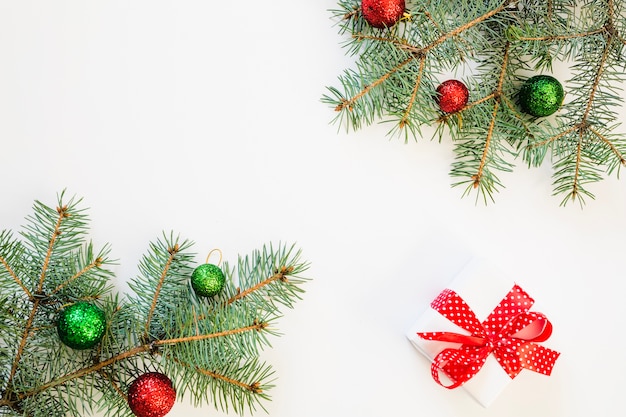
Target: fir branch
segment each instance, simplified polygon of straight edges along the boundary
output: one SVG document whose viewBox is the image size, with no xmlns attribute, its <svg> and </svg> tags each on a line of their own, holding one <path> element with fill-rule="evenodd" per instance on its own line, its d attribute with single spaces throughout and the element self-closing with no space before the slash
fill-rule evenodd
<svg viewBox="0 0 626 417">
<path fill-rule="evenodd" d="M 18 394 L 15 400 L 11 401 L 7 399 L 0 400 L 0 407 L 8 405 L 13 406 L 17 403 L 25 399 L 36 395 L 49 389 L 65 384 L 70 381 L 82 378 L 93 373 L 99 372 L 105 368 L 114 364 L 152 351 L 155 347 L 169 345 L 178 344 L 235 335 L 246 332 L 263 330 L 266 326 L 266 323 L 260 322 L 256 322 L 246 327 L 210 334 L 184 337 L 172 339 L 157 340 L 150 343 L 137 346 L 121 353 L 115 356 L 96 363 L 88 367 L 83 368 L 57 378 L 42 385 L 32 390 Z"/>
<path fill-rule="evenodd" d="M 252 287 L 248 288 L 243 291 L 239 291 L 236 295 L 232 296 L 227 302 L 227 304 L 231 304 L 236 301 L 241 299 L 256 291 L 258 291 L 262 288 L 276 281 L 280 281 L 287 282 L 287 276 L 294 270 L 294 266 L 282 266 L 280 270 L 276 273 L 265 280 L 257 284 Z"/>
<path fill-rule="evenodd" d="M 265 336 L 276 333 L 268 326 L 279 315 L 278 304 L 290 307 L 302 291 L 299 285 L 305 280 L 297 275 L 308 269 L 308 264 L 299 260 L 300 251 L 281 245 L 276 251 L 271 245 L 244 258 L 239 258 L 237 288 L 245 288 L 235 297 L 235 283 L 231 281 L 221 295 L 212 300 L 199 300 L 192 294 L 189 281 L 193 256 L 187 252 L 192 243 L 170 235 L 149 244 L 149 252 L 140 261 L 140 276 L 129 284 L 137 293 L 127 303 L 107 294 L 110 289 L 101 283 L 112 274 L 106 269 L 108 245 L 95 256 L 91 245 L 81 245 L 86 229 L 85 217 L 74 204 L 59 205 L 60 209 L 53 210 L 37 202 L 24 236 L 29 244 L 22 247 L 7 231 L 0 234 L 0 284 L 9 283 L 0 287 L 0 376 L 0 415 L 48 416 L 81 416 L 94 405 L 99 405 L 106 415 L 129 413 L 125 391 L 131 379 L 148 368 L 171 368 L 172 363 L 184 364 L 182 388 L 194 391 L 198 388 L 187 384 L 193 378 L 207 388 L 204 393 L 196 392 L 196 399 L 207 398 L 210 392 L 217 405 L 228 408 L 230 403 L 241 414 L 247 405 L 253 411 L 266 398 L 272 368 L 257 361 L 259 347 L 269 345 Z M 99 345 L 84 351 L 72 350 L 63 344 L 57 335 L 55 317 L 64 306 L 80 299 L 97 299 L 107 318 L 107 328 Z M 20 278 L 22 273 L 31 279 L 31 283 Z"/>
<path fill-rule="evenodd" d="M 263 390 L 259 381 L 248 383 L 241 380 L 229 377 L 227 375 L 206 369 L 183 362 L 175 358 L 171 359 L 186 368 L 192 368 L 196 372 L 205 376 L 215 379 L 220 380 L 224 382 L 242 389 L 249 391 L 254 394 L 259 394 L 263 392 Z"/>
<path fill-rule="evenodd" d="M 10 264 L 11 260 L 7 259 L 2 253 L 11 254 L 16 254 L 15 258 L 19 259 L 19 255 L 22 251 L 18 241 L 13 241 L 12 236 L 9 232 L 3 230 L 0 234 L 0 263 L 3 266 L 4 270 L 10 277 L 24 292 L 28 299 L 33 300 L 34 298 L 31 292 L 22 281 Z"/>
<path fill-rule="evenodd" d="M 122 398 L 123 398 L 126 402 L 128 398 L 125 392 L 123 392 L 119 385 L 117 383 L 113 378 L 110 373 L 106 372 L 107 371 L 101 369 L 101 370 L 97 371 L 102 377 L 110 383 L 110 385 L 115 392 Z"/>
<path fill-rule="evenodd" d="M 614 155 L 616 159 L 621 165 L 626 166 L 626 158 L 623 153 L 619 150 L 615 144 L 605 136 L 591 126 L 587 126 L 588 130 L 594 135 L 605 145 L 609 148 Z"/>
<path fill-rule="evenodd" d="M 360 11 L 358 0 L 338 0 L 348 18 L 341 26 L 341 32 L 351 32 L 348 44 L 351 53 L 360 53 L 356 71 L 347 71 L 340 79 L 344 91 L 329 86 L 330 95 L 323 95 L 322 100 L 340 113 L 332 120 L 356 129 L 377 119 L 395 124 L 388 134 L 404 133 L 406 139 L 410 133 L 417 139 L 422 124 L 436 124 L 435 134 L 441 139 L 446 126 L 457 149 L 457 159 L 451 171 L 452 177 L 468 175 L 467 180 L 452 185 L 466 184 L 493 199 L 492 193 L 500 184 L 492 170 L 510 171 L 513 165 L 503 158 L 505 154 L 513 159 L 520 155 L 532 166 L 540 165 L 550 153 L 554 170 L 554 194 L 566 194 L 565 202 L 582 194 L 592 196 L 583 186 L 603 179 L 598 168 L 606 167 L 607 175 L 625 164 L 626 142 L 624 135 L 610 133 L 616 126 L 614 109 L 623 102 L 619 86 L 624 82 L 623 62 L 624 34 L 624 2 L 612 0 L 581 2 L 571 0 L 547 1 L 533 0 L 468 2 L 464 1 L 435 2 L 415 0 L 406 4 L 410 8 L 403 19 L 390 28 L 379 30 L 367 25 Z M 554 59 L 573 62 L 574 78 L 568 81 L 568 99 L 555 118 L 537 119 L 521 112 L 516 100 L 523 71 L 551 69 Z M 483 79 L 470 89 L 473 100 L 455 114 L 441 114 L 434 105 L 436 76 L 466 64 L 466 55 L 476 59 L 477 68 L 472 75 Z M 510 44 L 510 68 L 503 68 L 492 59 L 500 53 L 504 39 Z M 501 86 L 485 87 L 501 76 L 506 77 Z"/>
<path fill-rule="evenodd" d="M 254 321 L 253 323 L 247 326 L 239 328 L 227 330 L 221 332 L 206 334 L 202 334 L 162 340 L 156 340 L 147 346 L 154 347 L 199 341 L 210 339 L 235 335 L 251 331 L 257 331 L 265 329 L 267 327 L 267 323 Z"/>
<path fill-rule="evenodd" d="M 373 89 L 385 82 L 388 78 L 411 62 L 415 58 L 412 56 L 395 66 L 390 70 L 371 83 L 363 87 L 363 88 L 359 93 L 352 97 L 347 99 L 342 99 L 340 104 L 337 105 L 335 109 L 337 111 L 341 111 L 345 109 L 352 111 L 355 103 L 370 92 Z"/>
<path fill-rule="evenodd" d="M 171 265 L 176 255 L 180 249 L 178 243 L 174 244 L 174 245 L 167 248 L 167 252 L 169 253 L 169 256 L 165 263 L 158 282 L 154 291 L 154 296 L 150 308 L 148 312 L 146 321 L 145 326 L 145 330 L 146 338 L 149 333 L 151 321 L 156 309 L 157 303 L 163 286 Z"/>
<path fill-rule="evenodd" d="M 21 359 L 25 349 L 28 337 L 31 333 L 34 320 L 42 300 L 41 297 L 46 275 L 55 244 L 61 232 L 61 227 L 64 221 L 71 216 L 71 211 L 67 205 L 59 204 L 56 210 L 58 214 L 53 230 L 48 239 L 49 243 L 44 259 L 35 294 L 35 298 L 20 340 L 13 362 L 6 386 L 10 387 L 17 371 Z M 60 202 L 63 196 L 62 193 L 59 199 Z"/>
<path fill-rule="evenodd" d="M 426 59 L 426 55 L 422 55 L 419 61 L 419 68 L 417 78 L 409 100 L 409 102 L 399 122 L 399 128 L 402 129 L 409 124 L 411 110 L 416 103 L 416 101 L 418 94 L 419 88 L 422 83 L 422 79 L 424 71 Z"/>
<path fill-rule="evenodd" d="M 561 35 L 532 36 L 522 36 L 514 35 L 512 36 L 513 40 L 518 41 L 522 41 L 529 42 L 533 41 L 548 42 L 555 42 L 560 41 L 571 40 L 577 38 L 582 38 L 594 35 L 599 34 L 605 33 L 606 29 L 604 26 L 599 28 L 587 31 Z"/>
<path fill-rule="evenodd" d="M 473 183 L 472 186 L 477 189 L 482 184 L 484 172 L 493 138 L 496 121 L 500 104 L 500 100 L 498 100 L 502 93 L 503 84 L 509 59 L 509 52 L 510 44 L 507 42 L 503 56 L 500 74 L 497 87 L 494 93 L 494 102 L 491 119 L 485 140 L 485 143 L 481 159 L 476 174 L 472 176 Z"/>
<path fill-rule="evenodd" d="M 51 291 L 50 295 L 56 294 L 74 282 L 80 279 L 86 275 L 91 271 L 102 267 L 106 261 L 102 254 L 91 261 L 81 269 L 72 276 L 60 284 L 55 288 Z M 89 247 L 88 252 L 91 252 L 91 247 Z"/>
<path fill-rule="evenodd" d="M 44 283 L 46 275 L 55 244 L 58 238 L 61 233 L 61 226 L 63 221 L 71 216 L 67 204 L 62 206 L 58 206 L 56 209 L 59 215 L 57 220 L 53 231 L 49 239 L 49 243 L 48 247 L 41 270 L 39 281 L 37 288 L 37 293 L 41 293 Z"/>
</svg>

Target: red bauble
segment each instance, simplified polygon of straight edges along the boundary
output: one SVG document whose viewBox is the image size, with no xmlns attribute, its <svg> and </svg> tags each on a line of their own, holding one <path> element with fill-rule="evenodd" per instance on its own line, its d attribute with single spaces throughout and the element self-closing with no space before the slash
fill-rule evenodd
<svg viewBox="0 0 626 417">
<path fill-rule="evenodd" d="M 361 8 L 363 16 L 368 23 L 373 27 L 382 29 L 388 27 L 390 27 L 397 23 L 403 15 L 405 10 L 405 0 L 362 0 Z"/>
<path fill-rule="evenodd" d="M 138 417 L 163 417 L 169 412 L 175 403 L 176 393 L 171 381 L 166 375 L 158 372 L 150 372 L 140 376 L 131 383 L 128 392 L 128 403 L 133 413 Z"/>
<path fill-rule="evenodd" d="M 447 113 L 453 113 L 459 111 L 467 104 L 469 97 L 469 92 L 465 84 L 457 80 L 451 79 L 444 82 L 437 87 L 437 101 L 441 110 Z"/>
</svg>

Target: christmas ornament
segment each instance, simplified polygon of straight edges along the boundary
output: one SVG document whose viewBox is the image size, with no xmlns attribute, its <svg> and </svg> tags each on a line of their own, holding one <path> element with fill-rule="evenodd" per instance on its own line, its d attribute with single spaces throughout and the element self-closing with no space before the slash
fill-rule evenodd
<svg viewBox="0 0 626 417">
<path fill-rule="evenodd" d="M 222 270 L 216 265 L 207 263 L 197 267 L 192 273 L 191 280 L 192 287 L 198 296 L 207 297 L 212 297 L 218 294 L 224 286 L 225 282 L 225 276 Z"/>
<path fill-rule="evenodd" d="M 460 81 L 453 79 L 442 82 L 436 89 L 437 95 L 437 101 L 441 110 L 447 113 L 453 113 L 459 111 L 467 104 L 469 97 L 469 92 L 465 84 Z"/>
<path fill-rule="evenodd" d="M 405 0 L 363 0 L 361 6 L 363 16 L 370 25 L 376 28 L 383 29 L 387 27 L 390 27 L 397 23 L 403 15 L 405 10 Z"/>
<path fill-rule="evenodd" d="M 548 116 L 556 112 L 562 104 L 564 97 L 564 91 L 560 82 L 554 77 L 547 75 L 538 75 L 530 78 L 524 83 L 519 92 L 519 102 L 521 107 L 524 112 L 536 117 L 543 117 Z"/>
<path fill-rule="evenodd" d="M 169 412 L 175 403 L 176 393 L 171 381 L 166 375 L 158 372 L 150 372 L 142 375 L 135 379 L 128 388 L 128 404 L 133 413 L 138 417 L 163 417 Z"/>
<path fill-rule="evenodd" d="M 74 349 L 87 349 L 91 348 L 100 342 L 105 332 L 106 326 L 106 320 L 105 313 L 97 306 L 87 302 L 78 302 L 65 308 L 60 314 L 57 325 L 58 334 L 62 342 L 66 345 Z"/>
</svg>

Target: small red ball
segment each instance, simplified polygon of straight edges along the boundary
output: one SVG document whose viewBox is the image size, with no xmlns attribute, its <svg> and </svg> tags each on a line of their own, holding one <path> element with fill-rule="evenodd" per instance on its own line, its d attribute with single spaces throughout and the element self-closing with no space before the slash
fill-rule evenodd
<svg viewBox="0 0 626 417">
<path fill-rule="evenodd" d="M 158 372 L 150 372 L 142 375 L 135 379 L 129 387 L 128 394 L 128 404 L 133 413 L 138 417 L 163 417 L 169 412 L 175 403 L 176 393 L 171 381 L 166 375 Z"/>
<path fill-rule="evenodd" d="M 361 6 L 362 14 L 366 21 L 373 27 L 382 29 L 392 26 L 398 22 L 405 12 L 405 0 L 362 0 Z"/>
<path fill-rule="evenodd" d="M 459 111 L 467 104 L 469 97 L 469 92 L 465 84 L 457 80 L 451 79 L 444 82 L 438 86 L 436 90 L 437 94 L 437 101 L 441 110 L 447 113 L 453 113 Z"/>
</svg>

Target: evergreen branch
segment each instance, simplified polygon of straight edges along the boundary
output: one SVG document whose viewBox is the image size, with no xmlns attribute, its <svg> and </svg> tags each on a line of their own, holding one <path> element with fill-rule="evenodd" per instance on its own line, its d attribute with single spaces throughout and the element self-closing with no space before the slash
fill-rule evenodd
<svg viewBox="0 0 626 417">
<path fill-rule="evenodd" d="M 260 382 L 256 381 L 251 383 L 247 383 L 238 379 L 231 378 L 223 374 L 186 363 L 176 358 L 169 358 L 179 364 L 187 368 L 193 369 L 194 371 L 206 376 L 223 381 L 224 382 L 250 392 L 254 394 L 259 394 L 263 392 Z"/>
<path fill-rule="evenodd" d="M 14 280 L 18 286 L 20 286 L 26 295 L 30 300 L 34 299 L 33 295 L 20 279 L 19 277 L 11 267 L 7 261 L 6 258 L 0 255 L 0 262 L 6 271 L 10 276 Z"/>
<path fill-rule="evenodd" d="M 57 207 L 56 209 L 59 215 L 55 225 L 54 230 L 49 240 L 48 250 L 45 257 L 40 275 L 39 282 L 37 288 L 37 293 L 41 293 L 44 283 L 46 275 L 53 252 L 53 249 L 57 240 L 61 233 L 61 225 L 64 219 L 70 217 L 67 205 Z"/>
<path fill-rule="evenodd" d="M 495 93 L 494 105 L 491 116 L 491 120 L 488 128 L 482 155 L 480 161 L 476 174 L 472 177 L 474 189 L 478 188 L 483 178 L 483 174 L 489 153 L 492 141 L 500 103 L 500 98 L 501 94 L 509 58 L 510 44 L 507 42 L 505 46 L 504 56 L 502 60 L 502 64 L 499 78 Z"/>
<path fill-rule="evenodd" d="M 504 152 L 515 158 L 521 154 L 532 165 L 539 166 L 551 151 L 558 193 L 566 192 L 566 184 L 577 181 L 574 195 L 591 195 L 582 187 L 603 178 L 596 166 L 606 165 L 608 175 L 624 164 L 625 144 L 622 135 L 610 135 L 607 125 L 617 128 L 614 108 L 624 100 L 620 88 L 623 79 L 624 2 L 612 0 L 582 2 L 568 1 L 459 1 L 437 2 L 416 0 L 408 3 L 412 9 L 391 28 L 381 31 L 372 27 L 359 12 L 357 0 L 340 0 L 351 22 L 342 26 L 342 33 L 351 30 L 353 34 L 348 42 L 352 54 L 360 53 L 357 69 L 340 78 L 344 92 L 331 87 L 332 97 L 323 96 L 322 101 L 344 112 L 332 121 L 347 122 L 355 129 L 372 122 L 376 117 L 391 116 L 388 122 L 396 123 L 389 133 L 403 131 L 418 137 L 422 123 L 438 123 L 435 133 L 441 139 L 446 125 L 453 140 L 460 143 L 456 146 L 457 161 L 453 165 L 451 176 L 469 179 L 452 185 L 469 184 L 464 196 L 473 188 L 489 193 L 498 182 L 492 170 L 509 170 L 513 166 L 502 158 Z M 520 89 L 520 74 L 534 66 L 534 70 L 551 69 L 555 56 L 562 61 L 573 61 L 571 68 L 576 75 L 568 81 L 567 97 L 575 97 L 562 105 L 563 111 L 553 119 L 538 118 L 521 112 L 522 103 L 513 102 Z M 483 80 L 470 88 L 471 94 L 481 97 L 452 114 L 433 114 L 435 75 L 444 75 L 463 66 L 466 51 L 472 56 L 478 56 L 478 73 L 484 72 Z M 499 62 L 501 45 L 511 41 L 508 68 L 502 69 Z M 504 83 L 497 87 L 493 85 L 504 77 Z M 513 148 L 507 149 L 501 141 L 507 142 Z"/>
<path fill-rule="evenodd" d="M 578 131 L 578 140 L 576 144 L 576 153 L 575 162 L 574 177 L 572 183 L 572 188 L 570 196 L 573 201 L 578 195 L 580 186 L 579 181 L 581 170 L 582 153 L 583 141 L 583 130 Z"/>
<path fill-rule="evenodd" d="M 356 95 L 351 98 L 347 99 L 342 99 L 341 103 L 335 107 L 335 111 L 341 111 L 345 109 L 352 110 L 354 103 L 370 92 L 374 88 L 380 85 L 395 73 L 410 63 L 414 59 L 413 55 L 397 65 L 373 82 L 367 85 Z"/>
<path fill-rule="evenodd" d="M 520 114 L 511 101 L 508 97 L 503 95 L 499 97 L 502 98 L 501 99 L 514 116 L 517 121 L 522 125 L 526 133 L 527 137 L 534 138 L 534 134 L 524 119 L 524 117 Z"/>
<path fill-rule="evenodd" d="M 26 398 L 31 397 L 49 389 L 62 385 L 68 382 L 102 370 L 107 367 L 124 360 L 146 353 L 153 351 L 155 347 L 196 341 L 229 336 L 251 331 L 257 331 L 262 330 L 266 327 L 266 323 L 262 322 L 254 322 L 251 326 L 214 333 L 194 336 L 157 340 L 147 344 L 143 344 L 127 350 L 112 357 L 55 379 L 39 386 L 29 391 L 18 394 L 14 400 L 4 398 L 0 400 L 0 407 L 5 406 L 13 407 L 18 403 Z"/>
<path fill-rule="evenodd" d="M 173 247 L 168 248 L 169 257 L 166 262 L 154 292 L 154 296 L 152 302 L 147 318 L 145 326 L 145 330 L 146 336 L 150 333 L 150 326 L 154 313 L 156 309 L 158 299 L 169 270 L 172 263 L 176 254 L 180 248 L 177 242 Z"/>
<path fill-rule="evenodd" d="M 48 250 L 45 256 L 36 291 L 36 296 L 41 295 L 45 279 L 46 274 L 52 254 L 55 243 L 60 233 L 62 221 L 70 216 L 67 205 L 59 205 L 57 208 L 58 217 L 53 231 L 49 241 Z M 7 387 L 10 387 L 12 381 L 15 376 L 29 336 L 32 330 L 33 324 L 42 298 L 35 298 L 19 344 L 15 356 L 7 382 Z"/>
<path fill-rule="evenodd" d="M 97 371 L 100 375 L 110 383 L 110 385 L 117 394 L 125 400 L 123 401 L 127 401 L 128 399 L 127 395 L 123 392 L 119 386 L 113 379 L 109 373 L 102 369 L 98 371 Z"/>
<path fill-rule="evenodd" d="M 414 52 L 420 54 L 429 52 L 439 45 L 451 38 L 453 38 L 483 22 L 503 11 L 511 3 L 516 0 L 509 0 L 503 2 L 499 7 L 492 10 L 453 30 L 442 35 L 437 39 L 428 45 Z"/>
<path fill-rule="evenodd" d="M 424 9 L 425 10 L 421 10 L 421 11 L 439 32 L 439 33 L 443 34 L 445 33 L 442 29 L 439 23 L 434 19 L 432 15 L 429 11 Z M 463 59 L 464 53 L 460 47 L 456 45 L 457 52 L 462 61 Z M 468 44 L 467 46 L 467 42 L 460 38 L 460 42 L 470 49 Z"/>
<path fill-rule="evenodd" d="M 157 340 L 151 343 L 152 346 L 160 346 L 199 341 L 221 337 L 230 336 L 247 332 L 254 330 L 262 330 L 267 327 L 267 323 L 263 322 L 255 321 L 251 325 L 235 329 L 227 330 L 219 332 L 206 334 L 201 334 L 176 338 Z"/>
<path fill-rule="evenodd" d="M 13 407 L 20 401 L 38 394 L 47 390 L 64 384 L 75 379 L 81 378 L 94 372 L 98 372 L 106 367 L 126 359 L 134 357 L 143 353 L 149 352 L 152 348 L 152 344 L 144 344 L 128 350 L 108 359 L 97 363 L 91 366 L 84 368 L 78 370 L 55 379 L 26 392 L 20 393 L 14 401 L 7 401 L 9 400 L 0 401 L 0 406 L 6 405 Z"/>
<path fill-rule="evenodd" d="M 243 291 L 244 292 L 239 292 L 228 300 L 226 304 L 231 304 L 236 301 L 245 297 L 254 292 L 259 290 L 264 287 L 276 281 L 280 281 L 287 282 L 287 275 L 294 270 L 293 266 L 286 267 L 282 266 L 280 270 L 276 273 L 270 277 L 263 281 Z"/>
<path fill-rule="evenodd" d="M 603 143 L 610 148 L 611 151 L 619 161 L 622 165 L 626 166 L 626 159 L 624 155 L 617 148 L 612 142 L 598 131 L 591 126 L 588 126 L 587 129 L 594 135 Z"/>
<path fill-rule="evenodd" d="M 552 22 L 552 18 L 554 11 L 554 9 L 553 0 L 548 0 L 547 3 L 546 7 L 547 9 L 547 14 L 546 16 L 548 21 Z"/>
<path fill-rule="evenodd" d="M 573 125 L 559 133 L 550 137 L 535 143 L 529 145 L 530 148 L 535 148 L 544 146 L 550 143 L 556 142 L 560 140 L 566 136 L 572 133 L 580 131 L 586 128 L 586 124 L 582 123 Z"/>
<path fill-rule="evenodd" d="M 426 60 L 426 56 L 424 55 L 420 58 L 418 74 L 409 102 L 399 123 L 399 127 L 402 128 L 406 126 L 409 122 L 409 117 L 411 110 L 415 104 L 419 88 L 421 84 Z"/>
<path fill-rule="evenodd" d="M 407 65 L 416 58 L 420 58 L 420 67 L 422 66 L 426 55 L 435 48 L 446 41 L 472 28 L 504 10 L 511 1 L 506 1 L 499 7 L 494 9 L 451 31 L 443 34 L 438 38 L 426 46 L 420 47 L 414 46 L 407 43 L 387 38 L 374 37 L 359 33 L 352 36 L 356 39 L 361 40 L 367 39 L 393 43 L 400 49 L 410 52 L 411 56 L 398 64 L 374 81 L 364 87 L 361 91 L 351 98 L 343 99 L 335 108 L 336 111 L 341 111 L 345 109 L 351 110 L 354 105 L 354 103 L 370 92 L 374 88 L 380 85 L 395 73 Z"/>
<path fill-rule="evenodd" d="M 74 275 L 62 283 L 57 286 L 50 294 L 54 294 L 62 290 L 62 289 L 78 279 L 94 268 L 99 268 L 102 266 L 103 260 L 101 257 L 99 257 L 79 271 Z"/>
<path fill-rule="evenodd" d="M 581 124 L 586 124 L 598 90 L 604 69 L 610 50 L 611 43 L 609 38 L 606 43 L 600 60 L 597 64 L 597 70 L 594 79 L 593 83 L 590 90 L 589 96 L 585 110 L 581 119 Z"/>
<path fill-rule="evenodd" d="M 466 111 L 478 105 L 495 98 L 497 93 L 494 92 L 481 98 L 473 102 L 467 104 L 461 109 L 456 113 L 446 113 L 440 116 L 437 120 L 438 123 L 445 123 L 452 117 L 457 115 L 457 113 L 461 113 Z"/>
<path fill-rule="evenodd" d="M 606 32 L 606 27 L 600 27 L 600 28 L 592 30 L 570 34 L 560 35 L 552 35 L 531 37 L 521 36 L 515 36 L 515 41 L 530 41 L 553 42 L 558 41 L 571 40 L 577 38 L 581 38 L 604 33 Z"/>
<path fill-rule="evenodd" d="M 60 200 L 57 211 L 38 202 L 24 236 L 30 244 L 22 246 L 6 232 L 0 233 L 0 387 L 0 415 L 17 416 L 80 417 L 97 405 L 109 415 L 128 414 L 126 387 L 129 380 L 149 367 L 173 372 L 170 376 L 178 387 L 194 391 L 198 398 L 212 394 L 216 404 L 228 408 L 230 402 L 242 414 L 247 405 L 253 412 L 269 395 L 271 367 L 257 361 L 260 347 L 269 344 L 266 337 L 276 333 L 270 326 L 279 313 L 279 304 L 290 307 L 303 290 L 297 285 L 305 280 L 298 276 L 309 264 L 299 261 L 300 252 L 281 245 L 277 252 L 272 248 L 255 251 L 251 258 L 239 259 L 239 286 L 235 287 L 230 270 L 225 266 L 229 279 L 220 296 L 205 300 L 194 297 L 189 284 L 192 256 L 185 251 L 192 243 L 170 237 L 150 244 L 150 251 L 139 264 L 140 276 L 128 284 L 137 294 L 127 303 L 120 303 L 117 296 L 108 296 L 102 283 L 111 273 L 106 270 L 108 246 L 96 255 L 81 237 L 86 226 L 85 217 L 71 204 L 63 205 Z M 98 299 L 106 319 L 105 333 L 94 347 L 81 351 L 65 346 L 61 334 L 57 334 L 55 317 L 64 306 L 80 299 Z M 190 372 L 177 368 L 176 361 L 190 368 Z M 199 386 L 188 384 L 194 377 Z"/>
</svg>

